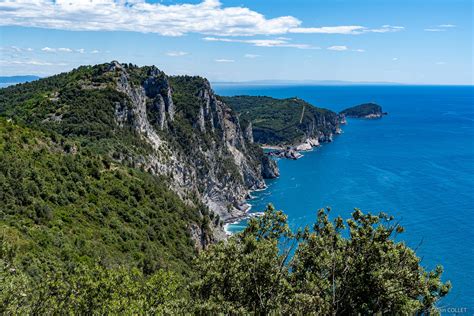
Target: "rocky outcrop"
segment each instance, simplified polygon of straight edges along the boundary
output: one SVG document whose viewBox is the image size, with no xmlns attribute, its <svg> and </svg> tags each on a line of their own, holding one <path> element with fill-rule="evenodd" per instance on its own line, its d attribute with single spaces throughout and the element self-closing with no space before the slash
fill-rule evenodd
<svg viewBox="0 0 474 316">
<path fill-rule="evenodd" d="M 319 139 L 317 138 L 309 138 L 304 141 L 304 142 L 300 144 L 295 146 L 295 150 L 298 151 L 306 151 L 310 150 L 314 147 L 316 147 L 320 146 Z"/>
<path fill-rule="evenodd" d="M 246 125 L 244 135 L 246 139 L 249 143 L 254 143 L 253 132 L 253 130 L 252 123 L 250 122 Z"/>
<path fill-rule="evenodd" d="M 303 157 L 303 155 L 298 152 L 294 147 L 287 147 L 287 148 L 270 152 L 268 155 L 271 156 L 281 158 L 285 158 L 295 160 Z"/>
<path fill-rule="evenodd" d="M 269 179 L 276 178 L 280 176 L 279 170 L 275 161 L 266 155 L 265 154 L 262 158 L 261 162 L 262 166 L 262 174 L 264 178 Z"/>
<path fill-rule="evenodd" d="M 278 168 L 272 159 L 264 155 L 261 149 L 253 145 L 252 126 L 248 125 L 242 130 L 237 114 L 226 104 L 215 96 L 208 81 L 198 77 L 169 77 L 155 67 L 137 67 L 112 62 L 106 69 L 114 75 L 117 90 L 125 96 L 123 100 L 116 102 L 115 119 L 118 125 L 123 128 L 132 128 L 151 148 L 147 155 L 131 157 L 133 164 L 154 174 L 167 176 L 174 191 L 191 204 L 195 197 L 204 204 L 223 221 L 242 216 L 246 212 L 240 207 L 251 190 L 265 188 L 264 178 L 273 178 L 278 176 Z M 219 223 L 215 223 L 215 237 L 202 236 L 202 229 L 197 226 L 190 227 L 191 235 L 204 247 L 209 240 L 222 237 L 222 230 Z M 175 93 L 180 93 L 178 98 Z"/>
<path fill-rule="evenodd" d="M 383 111 L 381 106 L 377 104 L 373 103 L 364 103 L 344 110 L 339 113 L 345 121 L 345 117 L 358 118 L 371 119 L 375 119 L 380 118 L 385 115 L 387 115 L 387 113 Z"/>
</svg>

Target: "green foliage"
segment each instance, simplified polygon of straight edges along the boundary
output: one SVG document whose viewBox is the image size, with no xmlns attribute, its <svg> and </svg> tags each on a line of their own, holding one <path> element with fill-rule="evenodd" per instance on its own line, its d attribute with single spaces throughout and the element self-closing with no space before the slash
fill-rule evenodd
<svg viewBox="0 0 474 316">
<path fill-rule="evenodd" d="M 332 132 L 336 128 L 337 122 L 337 114 L 327 109 L 318 108 L 298 98 L 278 99 L 261 96 L 235 96 L 233 97 L 222 97 L 222 99 L 240 114 L 241 122 L 246 126 L 250 121 L 252 124 L 254 139 L 256 143 L 277 145 L 284 144 L 294 144 L 302 141 L 307 137 L 317 137 L 318 133 L 325 134 Z"/>
<path fill-rule="evenodd" d="M 438 267 L 435 271 L 425 271 L 414 251 L 401 242 L 394 241 L 394 235 L 403 231 L 403 227 L 392 223 L 394 219 L 382 213 L 376 216 L 356 210 L 346 222 L 340 216 L 331 222 L 328 216 L 329 210 L 320 210 L 313 228 L 306 228 L 293 235 L 289 229 L 284 215 L 270 206 L 263 217 L 251 220 L 246 230 L 224 243 L 216 245 L 200 255 L 196 262 L 198 273 L 193 290 L 203 311 L 216 313 L 297 314 L 394 314 L 436 313 L 435 303 L 450 291 L 450 283 L 441 282 L 442 267 Z M 293 251 L 293 258 L 288 259 Z"/>
<path fill-rule="evenodd" d="M 0 279 L 2 286 L 0 292 L 0 314 L 76 314 L 80 315 L 101 314 L 175 314 L 180 312 L 184 302 L 189 300 L 185 287 L 184 278 L 174 273 L 160 270 L 149 276 L 145 276 L 140 270 L 133 268 L 117 267 L 111 270 L 98 265 L 90 266 L 83 265 L 76 267 L 69 272 L 59 271 L 53 274 L 43 274 L 40 281 L 36 281 L 14 265 L 15 250 L 4 239 L 0 239 Z"/>
<path fill-rule="evenodd" d="M 364 103 L 366 104 L 362 104 L 349 108 L 348 108 L 340 112 L 340 113 L 345 115 L 349 117 L 364 117 L 371 114 L 380 115 L 382 114 L 382 108 L 381 106 L 374 103 Z"/>
<path fill-rule="evenodd" d="M 205 105 L 204 100 L 199 94 L 203 92 L 205 89 L 210 88 L 210 86 L 206 79 L 196 76 L 174 76 L 169 78 L 170 84 L 173 90 L 173 100 L 178 110 L 183 115 L 181 116 L 191 124 L 195 123 L 198 116 L 200 107 Z"/>
<path fill-rule="evenodd" d="M 280 254 L 276 237 L 286 232 L 288 228 L 285 224 L 280 227 L 277 217 L 284 216 L 280 213 L 275 213 L 271 208 L 268 214 L 273 217 L 266 223 L 259 223 L 250 232 L 246 232 L 228 240 L 228 242 L 211 246 L 209 250 L 202 253 L 196 261 L 198 273 L 192 287 L 192 291 L 196 301 L 196 309 L 202 313 L 246 313 L 267 314 L 271 311 L 275 312 L 282 311 L 278 309 L 289 298 L 291 288 L 288 282 L 288 267 L 284 264 L 288 254 Z M 269 227 L 272 223 L 276 226 Z"/>
<path fill-rule="evenodd" d="M 75 143 L 56 136 L 56 142 L 42 133 L 0 120 L 0 215 L 1 219 L 0 234 L 19 246 L 17 260 L 29 274 L 35 276 L 41 271 L 72 267 L 81 263 L 91 264 L 98 262 L 106 266 L 121 265 L 140 268 L 147 274 L 162 268 L 172 268 L 178 271 L 185 271 L 194 254 L 194 247 L 188 232 L 189 223 L 201 223 L 201 206 L 194 207 L 186 206 L 175 193 L 171 192 L 165 179 L 108 161 L 105 157 L 95 154 Z"/>
</svg>

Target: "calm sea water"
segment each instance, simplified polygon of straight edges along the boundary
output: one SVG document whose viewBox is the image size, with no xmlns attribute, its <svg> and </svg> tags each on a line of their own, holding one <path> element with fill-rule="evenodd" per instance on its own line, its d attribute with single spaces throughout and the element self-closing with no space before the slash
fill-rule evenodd
<svg viewBox="0 0 474 316">
<path fill-rule="evenodd" d="M 280 98 L 297 96 L 315 105 L 338 111 L 350 106 L 370 101 L 378 102 L 389 115 L 379 120 L 349 120 L 348 125 L 343 127 L 344 133 L 336 138 L 334 142 L 307 153 L 300 160 L 278 160 L 281 176 L 277 179 L 268 181 L 268 190 L 253 194 L 257 197 L 250 201 L 253 211 L 262 211 L 269 202 L 288 214 L 290 224 L 295 228 L 314 222 L 316 212 L 319 208 L 330 206 L 333 214 L 340 214 L 347 218 L 355 207 L 372 212 L 384 211 L 400 219 L 407 232 L 400 236 L 412 247 L 418 247 L 417 253 L 423 258 L 422 264 L 431 270 L 439 263 L 445 267 L 444 280 L 451 280 L 453 287 L 452 292 L 439 305 L 443 307 L 469 307 L 468 315 L 474 313 L 474 93 L 474 87 L 420 86 L 264 86 L 218 85 L 213 87 L 220 95 L 266 95 Z M 245 221 L 230 227 L 230 231 L 238 231 L 245 227 Z"/>
</svg>

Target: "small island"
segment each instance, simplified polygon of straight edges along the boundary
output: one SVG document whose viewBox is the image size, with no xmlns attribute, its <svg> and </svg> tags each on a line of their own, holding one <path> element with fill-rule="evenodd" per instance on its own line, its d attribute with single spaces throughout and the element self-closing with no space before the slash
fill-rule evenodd
<svg viewBox="0 0 474 316">
<path fill-rule="evenodd" d="M 342 115 L 346 117 L 355 118 L 373 119 L 380 118 L 385 115 L 387 115 L 387 113 L 383 111 L 381 106 L 377 104 L 373 103 L 365 103 L 352 107 L 348 108 L 340 112 L 340 115 Z"/>
</svg>

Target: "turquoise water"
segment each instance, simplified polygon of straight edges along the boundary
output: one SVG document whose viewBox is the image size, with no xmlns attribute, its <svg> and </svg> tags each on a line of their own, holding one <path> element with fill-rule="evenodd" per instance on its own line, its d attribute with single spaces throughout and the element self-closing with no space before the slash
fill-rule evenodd
<svg viewBox="0 0 474 316">
<path fill-rule="evenodd" d="M 394 86 L 245 86 L 219 85 L 214 87 L 217 93 L 223 95 L 247 94 L 280 97 L 300 97 L 317 106 L 324 107 L 337 111 L 363 102 L 374 101 L 382 105 L 389 115 L 380 120 L 349 120 L 343 134 L 335 138 L 334 142 L 307 153 L 299 160 L 279 160 L 280 178 L 268 181 L 268 190 L 254 193 L 255 199 L 249 201 L 252 205 L 252 211 L 262 211 L 268 203 L 274 204 L 276 208 L 284 210 L 292 227 L 298 227 L 313 223 L 318 208 L 330 206 L 333 214 L 340 214 L 347 218 L 354 207 L 373 212 L 384 211 L 400 219 L 407 232 L 400 236 L 412 247 L 418 247 L 417 253 L 423 258 L 422 264 L 431 270 L 438 262 L 445 267 L 444 279 L 452 281 L 453 291 L 441 302 L 440 307 L 468 307 L 468 315 L 474 312 L 474 201 L 474 87 Z M 230 227 L 231 232 L 241 230 L 245 225 L 245 221 Z"/>
</svg>

